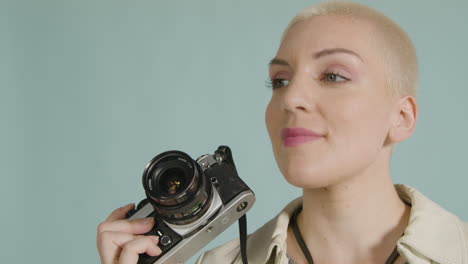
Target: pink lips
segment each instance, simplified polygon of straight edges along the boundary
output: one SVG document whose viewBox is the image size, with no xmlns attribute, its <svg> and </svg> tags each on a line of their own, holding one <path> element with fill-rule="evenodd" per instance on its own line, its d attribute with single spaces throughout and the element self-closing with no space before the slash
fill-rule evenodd
<svg viewBox="0 0 468 264">
<path fill-rule="evenodd" d="M 292 147 L 300 145 L 304 143 L 316 140 L 321 138 L 324 136 L 317 133 L 307 129 L 303 128 L 285 128 L 281 130 L 281 135 L 284 145 L 288 147 Z"/>
</svg>

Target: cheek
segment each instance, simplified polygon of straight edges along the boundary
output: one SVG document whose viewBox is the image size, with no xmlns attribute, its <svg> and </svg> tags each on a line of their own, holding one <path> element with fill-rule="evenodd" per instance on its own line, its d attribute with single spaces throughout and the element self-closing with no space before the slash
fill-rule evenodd
<svg viewBox="0 0 468 264">
<path fill-rule="evenodd" d="M 380 100 L 366 96 L 362 96 L 342 101 L 339 108 L 334 110 L 333 114 L 336 118 L 332 119 L 335 121 L 332 127 L 338 135 L 340 134 L 339 140 L 342 140 L 344 144 L 351 145 L 359 144 L 360 148 L 366 145 L 370 147 L 376 147 L 375 144 L 380 144 L 382 140 L 386 135 L 387 117 L 386 112 L 387 114 L 385 103 Z"/>
<path fill-rule="evenodd" d="M 273 140 L 273 132 L 275 128 L 276 126 L 277 128 L 278 118 L 277 107 L 275 102 L 273 98 L 272 98 L 267 106 L 265 114 L 265 121 L 268 132 L 270 136 L 271 140 Z"/>
</svg>

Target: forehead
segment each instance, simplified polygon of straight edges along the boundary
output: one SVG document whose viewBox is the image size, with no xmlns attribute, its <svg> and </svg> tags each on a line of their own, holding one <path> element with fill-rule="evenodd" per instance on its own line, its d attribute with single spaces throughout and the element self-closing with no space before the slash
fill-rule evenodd
<svg viewBox="0 0 468 264">
<path fill-rule="evenodd" d="M 325 16 L 319 16 L 307 19 L 296 24 L 286 33 L 278 51 L 278 57 L 296 57 L 306 55 L 302 53 L 313 53 L 325 49 L 342 48 L 352 50 L 358 54 L 366 61 L 372 61 L 379 57 L 379 52 L 377 46 L 377 41 L 378 36 L 375 25 L 363 19 L 357 19 L 350 17 L 329 15 Z"/>
</svg>

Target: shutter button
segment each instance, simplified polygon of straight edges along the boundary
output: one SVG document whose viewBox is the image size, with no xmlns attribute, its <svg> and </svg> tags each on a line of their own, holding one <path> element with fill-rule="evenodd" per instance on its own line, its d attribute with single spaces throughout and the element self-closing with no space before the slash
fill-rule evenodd
<svg viewBox="0 0 468 264">
<path fill-rule="evenodd" d="M 160 238 L 160 242 L 162 246 L 166 246 L 168 245 L 172 242 L 170 237 L 166 235 L 165 235 Z"/>
</svg>

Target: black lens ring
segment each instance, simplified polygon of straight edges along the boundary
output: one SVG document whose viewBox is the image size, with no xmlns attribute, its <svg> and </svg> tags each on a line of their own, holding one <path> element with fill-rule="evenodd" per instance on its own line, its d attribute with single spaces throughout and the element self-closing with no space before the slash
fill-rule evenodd
<svg viewBox="0 0 468 264">
<path fill-rule="evenodd" d="M 182 224 L 189 223 L 202 216 L 207 210 L 211 202 L 212 187 L 210 182 L 204 177 L 203 171 L 198 163 L 185 153 L 180 151 L 167 151 L 158 155 L 151 160 L 144 170 L 142 179 L 144 188 L 147 196 L 150 202 L 161 217 L 167 221 L 176 224 Z M 176 168 L 180 169 L 182 166 L 184 175 L 188 173 L 189 183 L 184 184 L 183 188 L 175 194 L 162 197 L 160 190 L 156 194 L 157 186 L 151 186 L 153 180 L 159 183 L 163 173 L 170 168 Z"/>
<path fill-rule="evenodd" d="M 190 198 L 195 193 L 185 193 L 191 190 L 195 190 L 198 188 L 199 174 L 196 162 L 191 157 L 185 153 L 180 151 L 166 151 L 153 158 L 147 166 L 144 171 L 142 179 L 144 188 L 148 196 L 150 196 L 155 203 L 161 206 L 171 206 L 179 204 Z M 184 171 L 190 173 L 187 175 L 189 183 L 185 186 L 186 188 L 177 195 L 164 196 L 162 192 L 160 192 L 158 184 L 154 184 L 160 180 L 161 174 L 154 174 L 161 172 L 175 165 L 185 168 Z"/>
</svg>

